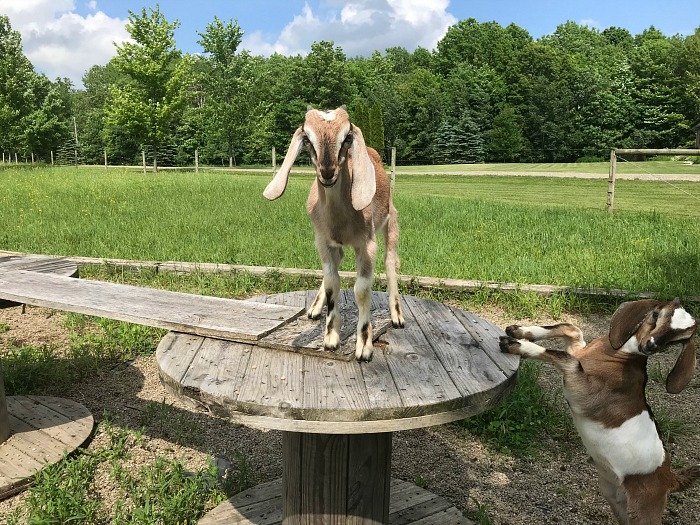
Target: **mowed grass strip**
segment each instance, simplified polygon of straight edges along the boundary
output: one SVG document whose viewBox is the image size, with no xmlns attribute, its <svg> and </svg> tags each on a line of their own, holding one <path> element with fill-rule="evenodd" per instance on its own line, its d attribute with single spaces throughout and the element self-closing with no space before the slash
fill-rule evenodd
<svg viewBox="0 0 700 525">
<path fill-rule="evenodd" d="M 413 175 L 398 178 L 395 198 L 401 229 L 400 252 L 403 274 L 493 281 L 612 288 L 683 296 L 700 295 L 700 229 L 699 184 L 686 182 L 617 181 L 615 214 L 605 212 L 607 182 L 601 180 L 536 177 L 462 177 Z M 219 172 L 145 174 L 125 171 L 48 169 L 0 170 L 0 249 L 52 254 L 134 259 L 196 261 L 283 267 L 319 268 L 311 226 L 305 213 L 305 202 L 312 175 L 293 175 L 286 193 L 279 201 L 267 202 L 261 194 L 271 174 L 235 174 Z M 343 269 L 354 269 L 354 256 L 349 251 Z"/>
</svg>

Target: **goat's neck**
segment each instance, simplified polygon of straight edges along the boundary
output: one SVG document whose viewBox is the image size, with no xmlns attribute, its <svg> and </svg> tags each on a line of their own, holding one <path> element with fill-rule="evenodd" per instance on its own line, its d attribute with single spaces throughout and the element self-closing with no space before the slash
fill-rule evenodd
<svg viewBox="0 0 700 525">
<path fill-rule="evenodd" d="M 319 189 L 319 199 L 324 205 L 337 210 L 347 207 L 352 208 L 351 201 L 351 179 L 346 165 L 341 170 L 341 172 L 335 185 L 331 187 L 325 187 L 317 181 L 317 185 Z"/>
</svg>

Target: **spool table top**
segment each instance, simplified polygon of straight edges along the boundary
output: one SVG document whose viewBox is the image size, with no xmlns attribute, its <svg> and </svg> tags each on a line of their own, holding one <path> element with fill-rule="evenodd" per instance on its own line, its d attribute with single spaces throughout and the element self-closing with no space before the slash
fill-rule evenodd
<svg viewBox="0 0 700 525">
<path fill-rule="evenodd" d="M 519 362 L 516 356 L 500 353 L 497 338 L 504 333 L 499 327 L 468 312 L 439 303 L 402 295 L 406 327 L 402 329 L 389 328 L 375 344 L 374 358 L 369 362 L 346 361 L 298 351 L 284 351 L 259 344 L 245 344 L 171 332 L 161 341 L 157 351 L 157 360 L 162 380 L 168 390 L 184 401 L 204 406 L 216 414 L 255 426 L 286 431 L 337 434 L 388 432 L 441 424 L 471 416 L 497 404 L 513 387 Z M 316 289 L 259 297 L 252 300 L 307 308 L 316 294 Z M 387 293 L 373 292 L 372 310 L 388 310 Z M 341 305 L 355 304 L 352 291 L 342 290 L 340 300 Z"/>
</svg>

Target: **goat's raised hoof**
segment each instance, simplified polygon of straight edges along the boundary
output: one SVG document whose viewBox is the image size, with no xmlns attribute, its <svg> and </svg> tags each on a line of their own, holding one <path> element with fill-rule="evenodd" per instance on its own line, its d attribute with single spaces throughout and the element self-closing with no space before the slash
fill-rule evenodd
<svg viewBox="0 0 700 525">
<path fill-rule="evenodd" d="M 521 344 L 518 340 L 513 337 L 506 335 L 508 336 L 501 336 L 499 340 L 499 346 L 502 353 L 520 354 L 520 348 Z"/>
<path fill-rule="evenodd" d="M 520 339 L 524 338 L 524 335 L 521 329 L 521 325 L 511 325 L 507 327 L 506 327 L 505 331 L 507 335 L 511 337 L 516 339 Z"/>
</svg>

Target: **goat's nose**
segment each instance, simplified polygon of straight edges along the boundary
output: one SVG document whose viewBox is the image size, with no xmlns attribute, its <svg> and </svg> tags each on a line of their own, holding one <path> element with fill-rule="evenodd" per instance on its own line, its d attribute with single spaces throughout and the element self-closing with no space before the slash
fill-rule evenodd
<svg viewBox="0 0 700 525">
<path fill-rule="evenodd" d="M 644 346 L 644 353 L 649 354 L 656 352 L 659 348 L 659 346 L 656 342 L 653 337 L 648 340 Z"/>
<path fill-rule="evenodd" d="M 325 179 L 329 180 L 333 178 L 335 174 L 335 170 L 333 166 L 331 166 L 325 165 L 320 167 L 321 176 Z"/>
</svg>

